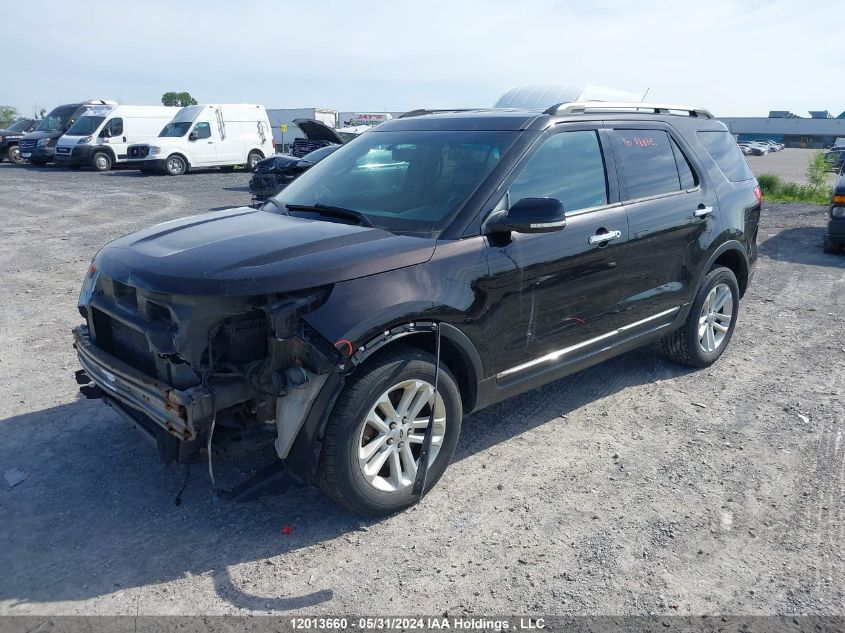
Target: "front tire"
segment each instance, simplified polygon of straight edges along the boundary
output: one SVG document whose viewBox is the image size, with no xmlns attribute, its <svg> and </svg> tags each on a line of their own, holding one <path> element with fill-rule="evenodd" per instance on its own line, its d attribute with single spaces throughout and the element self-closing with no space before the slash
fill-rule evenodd
<svg viewBox="0 0 845 633">
<path fill-rule="evenodd" d="M 92 167 L 97 171 L 103 172 L 108 171 L 111 169 L 113 163 L 110 155 L 105 152 L 96 152 L 92 158 Z"/>
<path fill-rule="evenodd" d="M 412 347 L 401 346 L 383 355 L 374 357 L 359 367 L 341 394 L 333 410 L 326 429 L 323 451 L 318 468 L 318 483 L 329 496 L 359 514 L 373 516 L 386 516 L 410 507 L 418 500 L 411 494 L 422 441 L 433 405 L 435 418 L 425 493 L 433 487 L 445 471 L 457 444 L 462 416 L 460 392 L 454 379 L 441 362 L 437 398 L 433 394 L 435 359 L 431 354 Z"/>
<path fill-rule="evenodd" d="M 7 158 L 10 163 L 16 165 L 21 165 L 26 161 L 20 155 L 20 151 L 18 145 L 14 145 L 9 147 L 7 151 Z"/>
<path fill-rule="evenodd" d="M 691 367 L 702 368 L 713 364 L 725 351 L 733 334 L 738 312 L 740 294 L 737 281 L 733 272 L 725 267 L 716 267 L 703 279 L 686 321 L 682 327 L 662 339 L 662 345 L 664 352 L 671 360 Z"/>
<path fill-rule="evenodd" d="M 183 175 L 187 170 L 187 161 L 181 156 L 175 154 L 170 156 L 166 159 L 164 168 L 167 175 L 174 176 Z"/>
</svg>

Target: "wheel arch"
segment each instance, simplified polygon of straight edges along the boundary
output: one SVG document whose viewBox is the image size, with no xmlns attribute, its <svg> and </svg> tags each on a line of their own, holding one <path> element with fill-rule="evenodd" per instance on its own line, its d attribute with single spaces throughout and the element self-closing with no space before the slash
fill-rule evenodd
<svg viewBox="0 0 845 633">
<path fill-rule="evenodd" d="M 750 267 L 747 254 L 742 244 L 735 240 L 729 240 L 720 245 L 710 256 L 699 277 L 696 287 L 700 284 L 702 279 L 716 266 L 723 266 L 729 268 L 736 276 L 740 292 L 740 298 L 744 295 L 747 289 L 749 280 L 749 271 Z"/>
<path fill-rule="evenodd" d="M 441 340 L 441 361 L 450 371 L 457 381 L 461 396 L 463 409 L 466 414 L 475 409 L 478 398 L 478 384 L 484 377 L 482 361 L 480 355 L 472 342 L 461 330 L 450 324 L 440 322 Z M 373 356 L 383 354 L 400 344 L 414 347 L 435 355 L 436 351 L 436 340 L 434 325 L 416 322 L 393 328 L 389 331 L 367 342 L 352 358 L 356 366 Z"/>
<path fill-rule="evenodd" d="M 178 156 L 184 160 L 186 165 L 184 173 L 188 173 L 191 167 L 191 162 L 186 153 L 178 150 L 169 152 L 165 158 L 165 162 L 168 159 L 173 156 Z"/>
<path fill-rule="evenodd" d="M 93 160 L 97 153 L 105 153 L 109 155 L 112 162 L 113 167 L 117 160 L 114 150 L 110 147 L 106 146 L 96 146 L 92 151 L 90 155 L 91 157 L 91 162 L 93 165 Z"/>
</svg>

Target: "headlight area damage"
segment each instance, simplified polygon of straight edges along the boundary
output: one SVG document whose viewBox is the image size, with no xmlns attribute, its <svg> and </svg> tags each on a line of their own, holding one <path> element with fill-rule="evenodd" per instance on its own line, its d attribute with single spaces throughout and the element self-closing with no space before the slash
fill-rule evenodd
<svg viewBox="0 0 845 633">
<path fill-rule="evenodd" d="M 311 435 L 296 442 L 318 396 L 326 406 L 314 407 L 317 419 L 322 417 L 338 393 L 348 366 L 344 356 L 300 318 L 325 303 L 331 288 L 286 294 L 245 298 L 162 294 L 132 287 L 92 270 L 85 281 L 79 307 L 87 323 L 74 329 L 74 343 L 83 369 L 76 375 L 87 397 L 103 397 L 107 403 L 155 439 L 164 462 L 190 463 L 204 459 L 208 435 L 214 419 L 214 454 L 246 452 L 274 444 L 279 458 L 296 464 L 299 476 L 308 480 L 315 464 L 313 437 L 323 420 L 316 421 L 305 431 Z M 291 455 L 295 442 L 301 455 Z"/>
</svg>

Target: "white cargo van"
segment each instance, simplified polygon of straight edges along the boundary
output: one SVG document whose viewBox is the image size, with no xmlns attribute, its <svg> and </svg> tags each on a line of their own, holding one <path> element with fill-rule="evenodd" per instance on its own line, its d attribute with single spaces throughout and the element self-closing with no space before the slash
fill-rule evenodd
<svg viewBox="0 0 845 633">
<path fill-rule="evenodd" d="M 127 161 L 128 145 L 152 141 L 157 137 L 162 127 L 180 110 L 176 107 L 117 105 L 116 104 L 93 106 L 86 110 L 57 142 L 54 159 L 56 164 L 74 168 L 90 166 L 99 171 L 108 171 L 115 164 Z"/>
<path fill-rule="evenodd" d="M 261 105 L 236 104 L 232 105 L 200 105 L 183 107 L 161 131 L 157 139 L 149 143 L 130 146 L 128 151 L 131 164 L 146 172 L 158 171 L 171 175 L 182 175 L 192 168 L 244 165 L 250 171 L 262 159 L 274 154 L 274 143 L 266 109 Z"/>
</svg>

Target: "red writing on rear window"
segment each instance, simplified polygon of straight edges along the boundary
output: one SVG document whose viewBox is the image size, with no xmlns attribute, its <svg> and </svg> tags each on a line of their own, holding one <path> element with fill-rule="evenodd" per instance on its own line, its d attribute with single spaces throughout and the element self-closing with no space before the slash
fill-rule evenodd
<svg viewBox="0 0 845 633">
<path fill-rule="evenodd" d="M 651 137 L 642 137 L 636 136 L 632 138 L 628 138 L 624 137 L 621 139 L 623 144 L 627 147 L 649 147 L 656 146 L 655 140 Z"/>
</svg>

